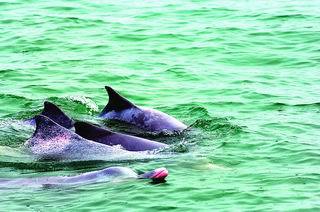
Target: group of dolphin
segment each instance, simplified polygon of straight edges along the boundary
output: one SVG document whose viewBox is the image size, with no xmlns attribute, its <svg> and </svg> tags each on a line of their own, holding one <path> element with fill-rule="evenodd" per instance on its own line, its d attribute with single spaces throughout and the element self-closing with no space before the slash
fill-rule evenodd
<svg viewBox="0 0 320 212">
<path fill-rule="evenodd" d="M 97 155 L 106 155 L 115 154 L 120 155 L 145 153 L 153 150 L 165 148 L 169 145 L 147 139 L 111 131 L 87 122 L 79 121 L 74 121 L 70 118 L 60 109 L 52 103 L 46 101 L 42 112 L 28 122 L 36 125 L 36 130 L 30 139 L 28 139 L 25 145 L 30 152 L 36 157 L 40 159 L 67 160 L 79 160 L 88 159 Z M 108 103 L 100 114 L 101 118 L 109 120 L 118 120 L 135 126 L 147 132 L 156 133 L 180 133 L 188 127 L 173 117 L 154 109 L 141 107 L 134 104 L 120 95 L 110 87 L 106 86 L 106 90 L 109 96 Z M 122 177 L 146 178 L 155 181 L 164 181 L 169 172 L 164 168 L 159 168 L 149 172 L 138 174 L 129 168 L 121 167 L 110 167 L 102 170 L 86 173 L 77 176 L 65 177 L 38 178 L 36 182 L 43 184 L 70 184 L 95 181 L 101 180 L 101 178 Z M 34 180 L 24 180 L 17 180 L 13 183 L 20 184 L 34 182 Z M 12 183 L 12 181 L 2 181 L 4 183 Z"/>
</svg>

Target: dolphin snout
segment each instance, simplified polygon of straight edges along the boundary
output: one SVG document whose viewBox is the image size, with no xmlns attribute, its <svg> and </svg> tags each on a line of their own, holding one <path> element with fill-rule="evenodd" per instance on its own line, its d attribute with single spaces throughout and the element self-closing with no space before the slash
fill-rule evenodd
<svg viewBox="0 0 320 212">
<path fill-rule="evenodd" d="M 157 180 L 164 180 L 168 175 L 168 170 L 165 168 L 157 168 L 159 169 L 155 169 L 153 172 L 153 173 L 150 177 L 150 179 Z"/>
<path fill-rule="evenodd" d="M 139 175 L 139 178 L 144 179 L 151 179 L 155 182 L 161 182 L 165 181 L 165 179 L 168 175 L 168 170 L 165 168 L 158 168 L 152 171 L 148 172 L 147 172 L 143 174 Z"/>
</svg>

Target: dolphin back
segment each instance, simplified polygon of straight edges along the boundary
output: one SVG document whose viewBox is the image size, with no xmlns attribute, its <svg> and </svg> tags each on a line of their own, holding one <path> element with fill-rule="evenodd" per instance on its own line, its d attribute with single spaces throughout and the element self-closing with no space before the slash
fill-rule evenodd
<svg viewBox="0 0 320 212">
<path fill-rule="evenodd" d="M 187 126 L 173 117 L 167 114 L 160 111 L 154 109 L 141 107 L 137 106 L 121 96 L 109 86 L 105 86 L 109 96 L 109 102 L 103 110 L 99 116 L 110 120 L 120 120 L 138 127 L 148 132 L 153 133 L 163 133 L 168 134 L 179 133 L 186 129 Z"/>
<path fill-rule="evenodd" d="M 85 122 L 75 122 L 75 130 L 77 134 L 89 140 L 112 146 L 116 145 L 120 145 L 124 149 L 130 151 L 144 151 L 158 149 L 167 147 L 167 145 L 162 143 L 138 137 L 109 131 L 109 130 L 101 128 Z"/>
<path fill-rule="evenodd" d="M 111 153 L 118 154 L 124 154 L 125 156 L 126 151 L 120 149 L 116 149 L 112 147 L 91 141 L 83 138 L 71 131 L 59 125 L 49 118 L 43 115 L 39 115 L 35 117 L 36 125 L 36 129 L 32 137 L 27 141 L 26 146 L 31 152 L 32 154 L 41 159 L 52 159 L 57 160 L 70 159 L 83 160 L 92 159 L 90 160 L 96 159 L 104 155 L 110 155 Z"/>
<path fill-rule="evenodd" d="M 75 131 L 75 132 L 82 137 L 90 140 L 94 140 L 94 141 L 100 138 L 101 138 L 112 135 L 114 133 L 106 129 L 100 128 L 91 124 L 87 123 L 87 122 L 78 121 L 74 123 Z"/>
</svg>

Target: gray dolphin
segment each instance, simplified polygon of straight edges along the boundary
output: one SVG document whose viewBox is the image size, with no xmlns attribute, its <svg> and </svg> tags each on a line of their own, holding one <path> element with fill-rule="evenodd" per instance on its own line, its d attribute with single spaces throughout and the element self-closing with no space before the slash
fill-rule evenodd
<svg viewBox="0 0 320 212">
<path fill-rule="evenodd" d="M 75 132 L 82 137 L 93 141 L 112 146 L 115 145 L 121 145 L 123 149 L 130 151 L 142 151 L 158 149 L 167 147 L 168 145 L 154 141 L 146 139 L 128 135 L 123 134 L 110 131 L 106 129 L 101 128 L 85 122 L 75 122 L 74 126 L 75 128 Z"/>
<path fill-rule="evenodd" d="M 149 132 L 154 133 L 170 133 L 180 132 L 187 128 L 187 126 L 173 117 L 160 111 L 154 109 L 137 106 L 128 100 L 121 96 L 109 86 L 104 86 L 109 96 L 109 100 L 108 103 L 103 110 L 100 115 L 100 117 L 111 120 L 118 120 L 126 122 L 132 124 Z"/>
<path fill-rule="evenodd" d="M 150 179 L 154 182 L 165 182 L 165 178 L 169 175 L 167 169 L 163 168 L 159 168 L 152 171 L 146 172 L 142 174 L 138 174 L 130 168 L 122 167 L 109 167 L 101 170 L 89 172 L 74 176 L 70 176 L 46 177 L 33 178 L 13 179 L 0 179 L 0 187 L 16 187 L 27 186 L 31 187 L 44 186 L 48 187 L 52 186 L 75 185 L 92 183 L 99 182 L 110 181 L 114 179 L 127 179 L 131 178 L 142 179 Z"/>
<path fill-rule="evenodd" d="M 121 158 L 125 157 L 130 155 L 131 157 L 138 154 L 110 146 L 91 141 L 81 137 L 75 133 L 59 125 L 48 117 L 41 115 L 35 116 L 36 129 L 32 137 L 27 141 L 25 145 L 31 153 L 35 156 L 40 159 L 68 160 L 93 160 L 101 158 L 101 156 L 106 156 L 110 157 L 112 155 L 114 159 Z"/>
</svg>

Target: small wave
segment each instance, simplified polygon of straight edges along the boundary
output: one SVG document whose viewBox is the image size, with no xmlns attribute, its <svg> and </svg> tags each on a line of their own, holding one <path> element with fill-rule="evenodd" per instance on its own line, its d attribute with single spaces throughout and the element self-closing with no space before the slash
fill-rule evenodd
<svg viewBox="0 0 320 212">
<path fill-rule="evenodd" d="M 127 41 L 134 41 L 138 42 L 139 41 L 143 41 L 149 38 L 147 35 L 138 35 L 132 34 L 128 34 L 126 35 L 118 35 L 114 37 L 117 39 Z"/>
<path fill-rule="evenodd" d="M 0 120 L 0 145 L 8 147 L 17 148 L 23 143 L 24 143 L 26 139 L 30 137 L 34 130 L 34 128 L 33 127 L 29 125 L 25 125 L 22 121 L 13 119 L 4 119 Z"/>
<path fill-rule="evenodd" d="M 157 107 L 156 109 L 167 113 L 176 117 L 177 118 L 181 117 L 179 118 L 190 120 L 190 122 L 194 122 L 197 118 L 210 117 L 208 110 L 204 107 L 196 103 L 194 103 L 190 102 L 190 103 L 174 105 L 175 106 Z"/>
<path fill-rule="evenodd" d="M 166 148 L 162 149 L 159 150 L 159 153 L 184 153 L 189 152 L 189 148 L 190 144 L 186 139 L 183 139 L 178 142 L 173 143 Z M 165 143 L 164 141 L 163 143 Z"/>
<path fill-rule="evenodd" d="M 175 115 L 176 117 L 180 117 L 186 120 L 190 123 L 187 131 L 183 133 L 187 137 L 192 140 L 193 134 L 192 132 L 194 128 L 198 128 L 207 133 L 214 133 L 220 136 L 223 136 L 231 134 L 236 134 L 243 131 L 243 127 L 237 125 L 230 122 L 230 117 L 226 118 L 212 117 L 209 112 L 205 107 L 200 105 L 196 103 L 189 103 L 187 104 L 180 104 L 173 107 L 165 107 L 165 111 Z M 236 105 L 244 105 L 240 102 L 227 102 L 227 104 Z M 216 104 L 226 105 L 226 102 L 221 102 Z M 180 136 L 179 134 L 174 136 Z M 160 108 L 160 110 L 162 109 L 164 108 Z"/>
<path fill-rule="evenodd" d="M 278 102 L 276 103 L 271 104 L 274 106 L 280 106 L 295 107 L 318 107 L 320 106 L 320 102 L 306 103 L 291 104 Z"/>
<path fill-rule="evenodd" d="M 163 73 L 171 75 L 176 78 L 178 79 L 189 80 L 199 80 L 199 77 L 191 72 L 187 70 L 186 70 L 183 68 L 175 67 L 173 67 L 168 69 Z"/>
<path fill-rule="evenodd" d="M 196 120 L 193 124 L 190 125 L 190 127 L 197 128 L 199 128 L 207 132 L 208 133 L 213 133 L 217 135 L 215 136 L 222 137 L 228 135 L 232 135 L 237 134 L 243 131 L 243 128 L 228 121 L 228 119 L 224 118 L 212 118 L 208 119 L 200 119 Z"/>
<path fill-rule="evenodd" d="M 0 73 L 2 74 L 16 71 L 12 69 L 0 69 Z M 0 93 L 0 95 L 1 95 L 1 94 Z"/>
<path fill-rule="evenodd" d="M 87 97 L 83 96 L 79 96 L 75 95 L 76 96 L 57 97 L 51 97 L 47 99 L 49 100 L 60 105 L 62 105 L 62 108 L 73 108 L 72 111 L 78 113 L 90 113 L 98 112 L 98 107 L 94 101 Z"/>
<path fill-rule="evenodd" d="M 318 110 L 320 107 L 320 102 L 306 103 L 291 104 L 282 102 L 276 102 L 265 106 L 265 109 L 273 110 L 277 110 L 280 111 L 289 108 L 312 108 Z"/>
<path fill-rule="evenodd" d="M 44 7 L 43 9 L 55 11 L 65 11 L 67 12 L 79 10 L 80 9 L 76 7 L 66 6 L 47 6 L 49 7 Z"/>
<path fill-rule="evenodd" d="M 6 146 L 0 146 L 0 152 L 1 158 L 3 161 L 3 157 L 18 158 L 25 157 L 25 155 L 21 150 L 17 148 L 13 148 Z"/>
<path fill-rule="evenodd" d="M 99 111 L 98 107 L 95 102 L 88 98 L 83 96 L 68 96 L 70 97 L 66 97 L 66 99 L 79 103 L 83 104 L 87 108 L 91 111 L 97 112 Z"/>
<path fill-rule="evenodd" d="M 198 106 L 194 106 L 190 108 L 189 107 L 189 112 L 193 114 L 194 116 L 195 114 L 199 117 L 200 116 L 210 116 L 208 110 L 204 107 Z"/>
<path fill-rule="evenodd" d="M 20 100 L 24 101 L 28 101 L 31 99 L 26 98 L 28 97 L 22 96 L 11 94 L 0 94 L 0 98 L 3 99 L 10 99 L 17 100 L 22 101 Z"/>
<path fill-rule="evenodd" d="M 261 20 L 287 20 L 291 19 L 289 20 L 298 19 L 303 19 L 301 20 L 308 18 L 314 18 L 314 16 L 301 14 L 287 14 L 283 15 L 277 15 L 261 18 Z"/>
</svg>

